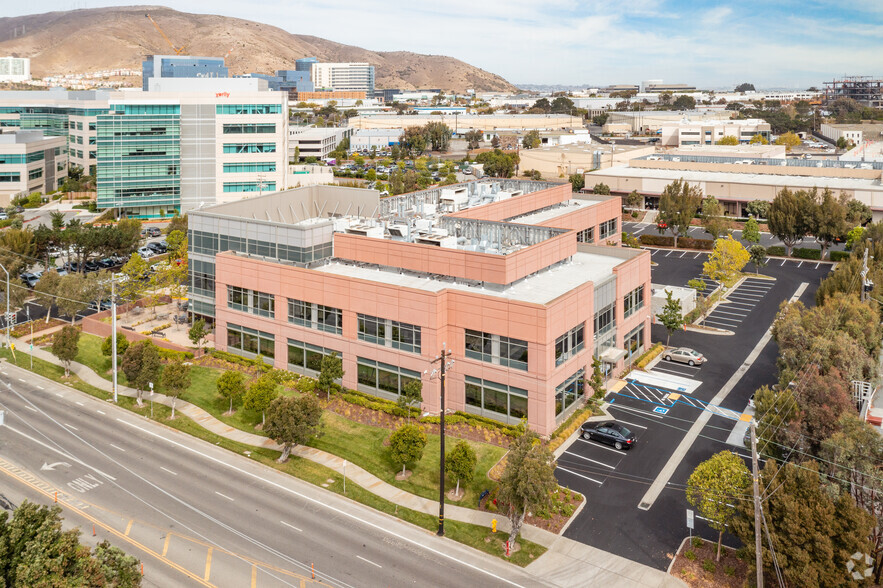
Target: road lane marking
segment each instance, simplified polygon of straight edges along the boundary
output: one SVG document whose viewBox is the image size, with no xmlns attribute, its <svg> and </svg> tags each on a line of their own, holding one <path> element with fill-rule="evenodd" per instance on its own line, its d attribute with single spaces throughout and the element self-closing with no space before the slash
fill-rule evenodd
<svg viewBox="0 0 883 588">
<path fill-rule="evenodd" d="M 125 536 L 129 536 L 131 530 L 134 522 L 134 519 L 130 519 L 130 520 L 127 525 L 125 532 Z M 162 554 L 165 555 L 165 553 Z"/>
<path fill-rule="evenodd" d="M 37 388 L 41 390 L 46 390 L 43 387 L 38 385 L 37 387 L 36 385 Z"/>
<path fill-rule="evenodd" d="M 387 527 L 364 519 L 346 510 L 332 506 L 319 499 L 311 497 L 269 479 L 265 476 L 240 468 L 222 459 L 211 456 L 187 445 L 123 419 L 116 417 L 116 421 L 152 437 L 199 456 L 220 466 L 233 470 L 242 475 L 297 497 L 307 502 L 328 510 L 341 516 L 358 522 L 365 526 L 398 539 L 409 544 L 446 560 L 452 561 L 469 569 L 493 578 L 503 583 L 514 586 L 522 586 L 517 583 L 477 565 L 466 562 L 442 549 L 433 548 L 399 533 L 394 532 Z"/>
<path fill-rule="evenodd" d="M 102 415 L 106 415 L 106 413 L 100 410 L 97 410 L 98 413 Z"/>
<path fill-rule="evenodd" d="M 77 401 L 75 401 L 76 404 L 80 406 L 84 406 L 85 405 L 81 402 Z"/>
<path fill-rule="evenodd" d="M 301 529 L 290 524 L 284 521 L 280 520 L 280 523 L 289 527 L 299 532 L 303 532 L 302 531 Z"/>
<path fill-rule="evenodd" d="M 34 412 L 39 412 L 35 408 L 29 405 L 25 405 L 26 408 Z"/>
<path fill-rule="evenodd" d="M 704 410 L 699 416 L 682 439 L 658 475 L 639 502 L 638 508 L 642 510 L 649 510 L 669 482 L 675 471 L 701 432 L 715 413 L 709 410 Z M 740 366 L 708 404 L 719 407 L 759 357 L 763 349 L 772 338 L 772 326 L 770 326 Z M 789 302 L 797 301 L 808 287 L 809 282 L 803 282 L 796 290 Z"/>
<path fill-rule="evenodd" d="M 596 460 L 591 459 L 575 453 L 569 451 L 565 451 L 564 454 L 569 455 L 606 467 L 610 469 L 616 469 L 616 467 Z"/>
<path fill-rule="evenodd" d="M 178 475 L 177 473 L 166 468 L 162 466 L 159 468 L 171 474 L 176 476 Z"/>
<path fill-rule="evenodd" d="M 67 423 L 64 423 L 65 426 L 73 430 L 77 431 L 79 430 L 75 427 Z"/>
<path fill-rule="evenodd" d="M 122 452 L 126 452 L 126 450 L 120 447 L 119 447 L 112 443 L 109 444 L 109 446 L 114 448 Z"/>
<path fill-rule="evenodd" d="M 167 533 L 166 536 L 162 552 L 162 557 L 166 557 L 168 550 L 171 537 L 171 533 Z"/>
<path fill-rule="evenodd" d="M 211 564 L 213 552 L 213 547 L 209 547 L 206 558 L 205 571 L 203 579 L 204 581 L 208 582 L 209 578 L 210 578 Z"/>
<path fill-rule="evenodd" d="M 594 479 L 589 477 L 572 471 L 562 467 L 560 465 L 555 468 L 585 479 L 600 485 L 603 485 L 603 482 Z"/>
<path fill-rule="evenodd" d="M 379 568 L 382 568 L 382 566 L 378 564 L 367 559 L 357 555 L 356 557 L 361 560 L 365 562 L 375 566 Z"/>
<path fill-rule="evenodd" d="M 19 378 L 17 379 L 21 382 L 26 382 L 26 380 L 21 378 Z"/>
<path fill-rule="evenodd" d="M 626 421 L 620 419 L 616 419 L 618 423 L 622 423 L 643 429 L 647 429 L 647 427 L 642 425 L 640 425 Z"/>
<path fill-rule="evenodd" d="M 18 434 L 32 442 L 40 445 L 47 449 L 56 453 L 67 459 L 72 460 L 81 465 L 94 471 L 108 479 L 115 481 L 117 479 L 107 474 L 95 467 L 88 464 L 77 458 L 62 451 L 56 447 L 51 446 L 20 431 L 10 426 L 5 426 L 5 429 Z"/>
<path fill-rule="evenodd" d="M 227 500 L 234 501 L 234 499 L 219 492 L 215 491 L 215 494 L 227 499 Z"/>
<path fill-rule="evenodd" d="M 56 393 L 56 396 L 64 398 L 62 397 L 64 397 L 62 393 Z"/>
<path fill-rule="evenodd" d="M 616 408 L 622 410 L 627 411 L 636 415 L 644 417 L 651 417 L 660 420 L 665 418 L 661 415 L 656 414 L 648 412 L 642 410 L 618 404 L 614 406 L 609 406 L 608 409 Z"/>
</svg>

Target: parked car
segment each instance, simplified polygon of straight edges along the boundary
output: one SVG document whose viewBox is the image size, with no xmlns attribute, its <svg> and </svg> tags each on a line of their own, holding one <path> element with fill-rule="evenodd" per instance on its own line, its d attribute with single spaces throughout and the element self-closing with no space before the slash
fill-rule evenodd
<svg viewBox="0 0 883 588">
<path fill-rule="evenodd" d="M 0 220 L 7 220 L 8 218 L 8 216 L 6 212 L 4 211 L 0 211 Z"/>
<path fill-rule="evenodd" d="M 24 272 L 19 276 L 21 281 L 30 288 L 33 288 L 39 280 L 42 275 L 38 272 L 33 273 L 29 272 Z"/>
<path fill-rule="evenodd" d="M 707 360 L 701 353 L 689 348 L 683 347 L 664 352 L 664 359 L 667 361 L 673 361 L 687 364 L 691 366 L 700 365 L 706 362 Z"/>
<path fill-rule="evenodd" d="M 80 271 L 80 266 L 78 262 L 74 262 L 68 261 L 61 267 L 68 273 L 76 273 Z"/>
<path fill-rule="evenodd" d="M 62 249 L 58 247 L 52 247 L 48 249 L 48 254 L 50 258 L 56 258 L 60 257 L 63 253 Z"/>
<path fill-rule="evenodd" d="M 163 244 L 159 242 L 151 242 L 146 245 L 146 247 L 153 251 L 156 254 L 162 254 L 167 252 L 167 248 Z"/>
<path fill-rule="evenodd" d="M 100 264 L 97 261 L 89 260 L 84 263 L 84 268 L 85 272 L 94 272 L 102 269 Z"/>
<path fill-rule="evenodd" d="M 586 422 L 581 427 L 581 434 L 584 439 L 589 440 L 595 440 L 612 445 L 619 450 L 626 450 L 631 448 L 636 442 L 636 436 L 627 428 L 613 421 L 600 423 Z"/>
<path fill-rule="evenodd" d="M 160 229 L 156 227 L 151 227 L 147 229 L 150 237 L 157 237 L 162 235 L 161 229 Z"/>
<path fill-rule="evenodd" d="M 113 267 L 117 264 L 114 259 L 108 257 L 100 260 L 97 262 L 100 267 L 104 269 L 108 269 Z"/>
<path fill-rule="evenodd" d="M 154 251 L 147 247 L 140 247 L 136 252 L 144 259 L 148 259 L 156 255 Z"/>
</svg>

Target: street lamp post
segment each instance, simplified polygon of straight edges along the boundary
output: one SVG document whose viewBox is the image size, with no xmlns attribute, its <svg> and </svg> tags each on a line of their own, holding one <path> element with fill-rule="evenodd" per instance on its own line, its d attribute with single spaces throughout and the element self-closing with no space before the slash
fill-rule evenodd
<svg viewBox="0 0 883 588">
<path fill-rule="evenodd" d="M 4 266 L 0 263 L 0 267 L 6 274 L 6 313 L 5 317 L 7 337 L 6 342 L 7 347 L 9 347 L 11 341 L 10 332 L 10 281 L 9 273 Z"/>
<path fill-rule="evenodd" d="M 117 403 L 118 399 L 118 386 L 117 363 L 117 338 L 116 315 L 115 280 L 115 275 L 112 274 L 111 279 L 111 296 L 112 318 L 112 365 L 113 393 L 114 403 Z"/>
<path fill-rule="evenodd" d="M 431 380 L 438 375 L 440 382 L 440 461 L 439 484 L 439 504 L 438 527 L 437 536 L 444 536 L 444 505 L 445 483 L 445 395 L 446 372 L 448 368 L 453 366 L 454 360 L 447 361 L 452 354 L 452 351 L 448 350 L 444 342 L 441 354 L 434 359 L 431 363 L 440 363 L 439 369 L 433 369 L 429 375 Z"/>
</svg>

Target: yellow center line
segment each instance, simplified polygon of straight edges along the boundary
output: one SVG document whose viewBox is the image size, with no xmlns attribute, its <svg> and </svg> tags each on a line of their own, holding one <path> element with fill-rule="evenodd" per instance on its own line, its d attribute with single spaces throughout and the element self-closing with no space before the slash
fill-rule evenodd
<svg viewBox="0 0 883 588">
<path fill-rule="evenodd" d="M 212 556 L 213 552 L 213 548 L 209 547 L 207 553 L 205 571 L 203 579 L 207 582 L 210 576 Z"/>
<path fill-rule="evenodd" d="M 171 534 L 167 534 L 164 543 L 162 554 L 163 557 L 166 557 L 168 550 L 171 537 Z"/>
</svg>

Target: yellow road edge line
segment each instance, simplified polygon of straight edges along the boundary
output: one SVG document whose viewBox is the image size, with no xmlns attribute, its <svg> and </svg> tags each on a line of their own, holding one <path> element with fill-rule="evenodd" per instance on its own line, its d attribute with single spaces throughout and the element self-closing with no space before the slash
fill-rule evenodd
<svg viewBox="0 0 883 588">
<path fill-rule="evenodd" d="M 64 506 L 89 521 L 121 539 L 128 542 L 172 568 L 178 571 L 205 586 L 215 587 L 195 574 L 175 563 L 164 558 L 152 550 L 94 517 L 90 516 L 80 509 L 68 503 L 62 502 Z M 53 498 L 53 494 L 38 487 L 26 481 L 4 468 L 0 468 L 1 471 L 10 477 L 30 487 L 47 498 Z M 0 463 L 12 465 L 5 461 L 0 458 Z M 132 522 L 130 519 L 130 528 Z"/>
<path fill-rule="evenodd" d="M 205 570 L 204 577 L 203 579 L 207 582 L 210 576 L 212 556 L 213 552 L 213 548 L 209 547 L 207 552 Z"/>
</svg>

